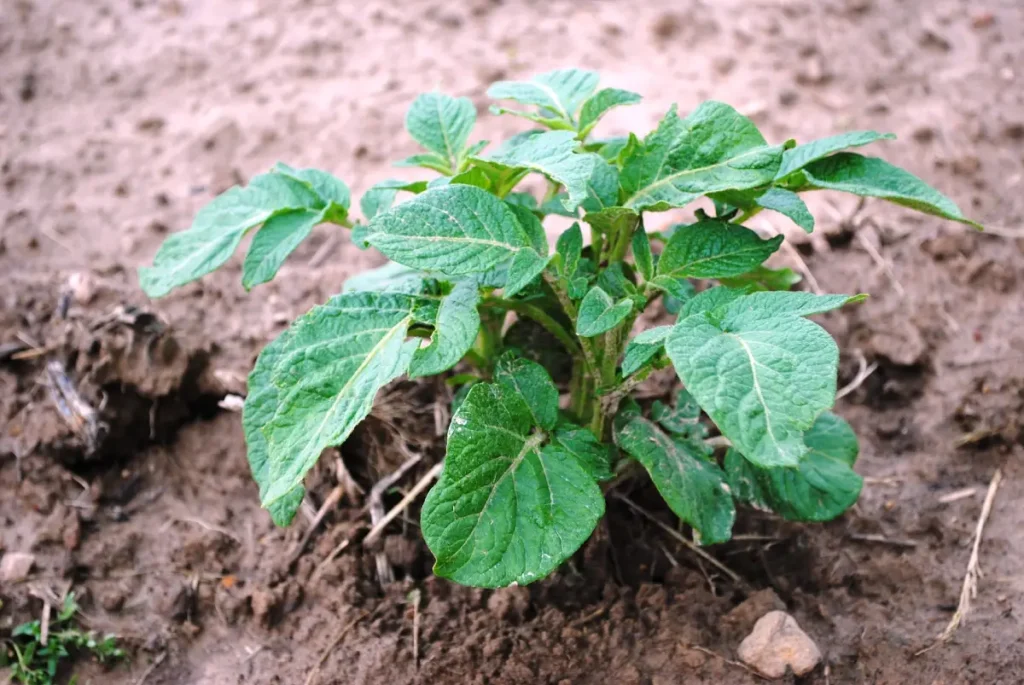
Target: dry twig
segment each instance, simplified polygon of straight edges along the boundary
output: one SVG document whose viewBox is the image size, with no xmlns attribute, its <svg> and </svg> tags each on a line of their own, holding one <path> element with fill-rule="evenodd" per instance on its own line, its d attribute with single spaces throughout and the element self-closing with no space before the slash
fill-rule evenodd
<svg viewBox="0 0 1024 685">
<path fill-rule="evenodd" d="M 836 393 L 836 400 L 840 399 L 851 393 L 863 384 L 866 379 L 871 376 L 878 367 L 878 364 L 873 362 L 869 365 L 864 355 L 860 350 L 856 350 L 855 353 L 859 366 L 858 372 L 854 379 L 853 379 Z"/>
<path fill-rule="evenodd" d="M 984 529 L 990 513 L 1002 477 L 1001 470 L 997 469 L 991 479 L 976 527 L 972 549 L 962 587 L 957 609 L 946 627 L 933 644 L 917 652 L 915 656 L 922 654 L 947 641 L 953 636 L 970 611 L 972 600 L 977 597 L 978 581 L 982 574 L 979 561 L 979 551 Z"/>
<path fill-rule="evenodd" d="M 383 528 L 394 516 L 386 517 L 383 501 L 383 494 L 389 489 L 410 469 L 422 459 L 422 455 L 412 454 L 397 470 L 382 479 L 372 487 L 368 497 L 371 519 L 373 526 L 371 534 Z M 378 551 L 375 556 L 377 570 L 379 582 L 384 586 L 395 581 L 394 574 L 386 554 L 382 551 Z M 364 539 L 364 545 L 368 544 Z"/>
<path fill-rule="evenodd" d="M 380 535 L 385 527 L 414 501 L 422 491 L 426 489 L 434 479 L 438 477 L 443 467 L 443 461 L 433 466 L 398 504 L 374 525 L 363 541 L 363 546 L 370 546 Z"/>
</svg>

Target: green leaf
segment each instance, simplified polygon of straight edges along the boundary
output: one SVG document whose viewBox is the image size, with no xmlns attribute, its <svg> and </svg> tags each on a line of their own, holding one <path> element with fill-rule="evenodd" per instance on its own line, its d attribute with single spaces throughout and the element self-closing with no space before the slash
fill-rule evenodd
<svg viewBox="0 0 1024 685">
<path fill-rule="evenodd" d="M 631 138 L 627 136 L 618 137 L 590 143 L 585 147 L 589 151 L 594 151 L 606 161 L 618 168 L 620 155 L 629 145 Z"/>
<path fill-rule="evenodd" d="M 770 509 L 787 519 L 798 521 L 828 521 L 838 516 L 856 502 L 864 481 L 852 468 L 858 453 L 857 438 L 849 424 L 829 411 L 820 416 L 803 438 L 809 450 L 801 459 L 797 468 L 763 468 L 748 461 L 737 451 L 731 448 L 726 454 L 724 466 L 730 484 L 736 497 L 757 507 Z"/>
<path fill-rule="evenodd" d="M 748 294 L 747 290 L 724 287 L 714 287 L 697 294 L 685 302 L 680 315 L 680 319 L 702 312 L 710 312 L 727 305 L 733 301 Z"/>
<path fill-rule="evenodd" d="M 780 188 L 772 187 L 754 199 L 756 205 L 762 208 L 775 211 L 789 218 L 798 226 L 808 233 L 814 232 L 814 218 L 804 202 L 796 193 Z"/>
<path fill-rule="evenodd" d="M 324 220 L 325 210 L 299 210 L 275 215 L 267 220 L 255 235 L 243 265 L 242 285 L 247 291 L 256 285 L 268 282 L 273 279 L 285 260 L 312 231 L 315 226 Z"/>
<path fill-rule="evenodd" d="M 628 342 L 622 364 L 622 372 L 625 377 L 640 369 L 660 352 L 664 345 L 665 340 L 671 331 L 672 326 L 659 326 L 640 333 Z"/>
<path fill-rule="evenodd" d="M 270 508 L 281 500 L 290 501 L 307 471 L 314 465 L 323 449 L 343 443 L 357 423 L 369 413 L 377 390 L 407 370 L 419 343 L 405 338 L 420 299 L 397 293 L 358 292 L 338 295 L 299 318 L 281 337 L 264 350 L 250 379 L 250 391 L 242 414 L 250 446 L 260 458 L 261 439 L 251 437 L 257 429 L 265 439 L 265 463 L 253 463 L 253 470 L 260 487 L 263 506 Z"/>
<path fill-rule="evenodd" d="M 525 105 L 535 105 L 540 108 L 539 115 L 544 118 L 571 125 L 575 124 L 575 116 L 581 105 L 596 89 L 599 79 L 597 72 L 578 69 L 562 69 L 540 74 L 527 81 L 500 81 L 492 84 L 486 93 L 490 98 L 513 100 Z M 524 113 L 511 112 L 520 115 Z"/>
<path fill-rule="evenodd" d="M 645 280 L 650 280 L 654 273 L 654 263 L 649 238 L 646 232 L 642 230 L 634 232 L 631 242 L 633 254 L 637 269 Z"/>
<path fill-rule="evenodd" d="M 884 134 L 873 131 L 852 131 L 812 141 L 785 151 L 783 155 L 783 159 L 776 176 L 777 181 L 805 167 L 811 163 L 834 153 L 849 148 L 863 146 L 881 140 L 891 140 L 897 137 L 892 134 Z"/>
<path fill-rule="evenodd" d="M 912 174 L 877 158 L 865 157 L 852 153 L 839 153 L 807 165 L 803 170 L 807 183 L 800 185 L 799 190 L 814 189 L 838 190 L 861 196 L 880 198 L 918 211 L 980 228 L 980 225 L 964 217 L 953 201 Z"/>
<path fill-rule="evenodd" d="M 629 91 L 611 88 L 605 88 L 595 93 L 584 101 L 581 108 L 579 118 L 579 137 L 582 139 L 586 137 L 604 114 L 615 107 L 639 103 L 642 99 L 639 94 Z"/>
<path fill-rule="evenodd" d="M 461 184 L 475 186 L 487 190 L 492 190 L 492 179 L 481 169 L 476 167 L 472 167 L 458 174 L 456 174 L 449 179 L 441 178 L 446 180 L 451 184 Z"/>
<path fill-rule="evenodd" d="M 589 212 L 583 216 L 583 221 L 591 225 L 596 230 L 607 235 L 617 235 L 624 231 L 632 232 L 639 223 L 640 217 L 636 211 L 623 207 L 611 207 L 595 212 Z"/>
<path fill-rule="evenodd" d="M 432 170 L 447 176 L 452 174 L 454 170 L 452 168 L 449 161 L 440 155 L 431 152 L 412 155 L 402 160 L 395 162 L 392 166 L 399 167 L 420 167 Z"/>
<path fill-rule="evenodd" d="M 787 291 L 802 280 L 801 276 L 790 268 L 771 269 L 762 265 L 749 272 L 736 277 L 719 279 L 722 285 L 731 288 L 741 289 L 745 291 L 760 290 L 778 290 Z"/>
<path fill-rule="evenodd" d="M 358 274 L 346 280 L 341 288 L 343 293 L 363 291 L 384 292 L 394 292 L 412 294 L 418 294 L 422 292 L 428 275 L 418 270 L 393 262 L 388 262 L 382 266 Z"/>
<path fill-rule="evenodd" d="M 633 301 L 627 297 L 615 302 L 601 287 L 595 286 L 586 294 L 580 306 L 576 326 L 576 333 L 583 337 L 592 337 L 610 330 L 624 321 L 633 309 Z"/>
<path fill-rule="evenodd" d="M 344 182 L 332 175 L 321 170 L 310 168 L 298 169 L 283 163 L 279 162 L 273 167 L 273 172 L 287 176 L 305 185 L 316 194 L 325 210 L 324 215 L 324 221 L 342 224 L 346 220 L 350 201 L 350 190 Z"/>
<path fill-rule="evenodd" d="M 369 226 L 368 241 L 392 260 L 412 268 L 445 273 L 453 276 L 486 272 L 501 265 L 508 265 L 520 277 L 527 272 L 540 273 L 546 263 L 546 252 L 540 252 L 530 232 L 520 221 L 513 208 L 484 190 L 471 186 L 458 184 L 431 189 L 375 217 Z"/>
<path fill-rule="evenodd" d="M 560 258 L 560 264 L 559 275 L 565 279 L 572 279 L 577 271 L 582 253 L 583 245 L 583 237 L 581 229 L 578 223 L 574 223 L 571 227 L 561 234 L 556 243 L 556 253 Z"/>
<path fill-rule="evenodd" d="M 562 427 L 558 428 L 552 436 L 552 443 L 574 457 L 595 480 L 609 480 L 615 476 L 611 470 L 612 456 L 612 447 L 601 442 L 588 429 L 566 424 Z"/>
<path fill-rule="evenodd" d="M 619 180 L 619 173 L 616 167 L 600 159 L 596 159 L 591 176 L 587 183 L 587 196 L 581 205 L 586 212 L 597 212 L 617 205 L 618 201 Z"/>
<path fill-rule="evenodd" d="M 388 179 L 377 183 L 365 192 L 360 201 L 360 207 L 364 216 L 368 221 L 373 219 L 377 214 L 388 209 L 392 206 L 399 191 L 405 191 L 417 194 L 427 189 L 427 183 L 423 181 L 407 181 L 396 179 Z"/>
<path fill-rule="evenodd" d="M 188 283 L 215 270 L 231 257 L 246 232 L 278 214 L 300 210 L 323 210 L 326 204 L 307 184 L 282 173 L 271 172 L 254 177 L 248 186 L 231 188 L 201 209 L 188 230 L 173 234 L 164 241 L 156 255 L 152 266 L 139 268 L 139 276 L 142 289 L 151 297 L 162 297 L 175 288 Z"/>
<path fill-rule="evenodd" d="M 497 362 L 494 380 L 521 396 L 529 408 L 534 425 L 549 431 L 554 428 L 558 420 L 558 404 L 559 394 L 548 372 L 538 363 L 519 357 L 505 355 Z"/>
<path fill-rule="evenodd" d="M 650 474 L 657 489 L 674 513 L 700 533 L 702 543 L 709 544 L 727 541 L 730 537 L 735 516 L 735 507 L 722 470 L 711 461 L 707 460 L 695 443 L 669 437 L 654 424 L 641 416 L 633 414 L 629 416 L 617 426 L 616 441 L 620 448 L 638 460 Z"/>
<path fill-rule="evenodd" d="M 777 236 L 764 241 L 754 232 L 739 225 L 708 218 L 691 225 L 676 227 L 664 249 L 658 262 L 656 282 L 665 277 L 672 279 L 689 278 L 720 278 L 741 275 L 757 267 L 779 248 L 784 237 Z"/>
<path fill-rule="evenodd" d="M 451 420 L 443 473 L 427 497 L 422 510 L 421 523 L 425 541 L 436 558 L 434 573 L 464 585 L 494 587 L 529 583 L 546 576 L 570 556 L 587 540 L 604 512 L 604 498 L 594 478 L 576 458 L 560 446 L 548 443 L 546 434 L 539 430 L 529 405 L 521 394 L 504 383 L 476 383 Z"/>
<path fill-rule="evenodd" d="M 663 211 L 670 208 L 683 206 L 705 194 L 729 190 L 743 190 L 770 183 L 774 178 L 782 158 L 783 146 L 768 146 L 754 124 L 727 105 L 714 101 L 703 103 L 685 119 L 679 119 L 674 105 L 653 133 L 625 159 L 619 181 L 628 198 L 625 205 L 636 210 Z"/>
<path fill-rule="evenodd" d="M 831 407 L 835 399 L 838 348 L 825 329 L 801 317 L 835 308 L 856 298 L 841 296 L 817 296 L 810 293 L 762 292 L 740 297 L 723 306 L 691 314 L 679 320 L 666 341 L 666 350 L 685 386 L 733 445 L 752 461 L 763 466 L 796 466 L 806 451 L 802 437 L 821 413 Z"/>
<path fill-rule="evenodd" d="M 531 131 L 514 136 L 487 156 L 473 158 L 493 166 L 497 166 L 509 172 L 531 171 L 540 173 L 565 187 L 570 199 L 565 203 L 566 209 L 573 210 L 587 198 L 588 181 L 599 158 L 594 154 L 578 152 L 579 145 L 573 133 L 568 131 L 553 131 L 545 132 Z"/>
<path fill-rule="evenodd" d="M 480 318 L 477 306 L 479 299 L 479 292 L 476 282 L 472 280 L 466 280 L 456 284 L 451 292 L 442 299 L 438 307 L 434 328 L 429 345 L 422 347 L 416 351 L 408 370 L 409 377 L 414 378 L 442 373 L 457 364 L 474 344 L 480 327 Z"/>
<path fill-rule="evenodd" d="M 665 430 L 671 433 L 685 437 L 697 436 L 702 439 L 706 433 L 705 427 L 700 421 L 701 409 L 698 403 L 688 391 L 682 389 L 677 394 L 671 406 L 658 401 L 652 403 L 651 414 L 652 418 Z"/>
<path fill-rule="evenodd" d="M 432 92 L 420 95 L 415 99 L 407 113 L 405 124 L 410 135 L 426 149 L 436 154 L 447 161 L 449 168 L 456 169 L 459 165 L 470 133 L 476 121 L 476 110 L 470 98 L 456 98 L 440 93 Z"/>
</svg>

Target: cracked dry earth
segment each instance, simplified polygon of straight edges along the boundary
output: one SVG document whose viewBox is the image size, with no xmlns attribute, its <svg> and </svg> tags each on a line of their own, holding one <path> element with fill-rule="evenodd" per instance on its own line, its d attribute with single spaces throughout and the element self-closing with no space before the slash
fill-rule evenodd
<svg viewBox="0 0 1024 685">
<path fill-rule="evenodd" d="M 77 591 L 88 626 L 121 635 L 133 658 L 108 672 L 84 660 L 74 665 L 80 684 L 293 683 L 326 683 L 755 683 L 758 679 L 729 662 L 758 617 L 783 607 L 817 643 L 825 662 L 800 683 L 1017 683 L 1024 671 L 1021 489 L 1024 397 L 1024 41 L 1024 6 L 1015 0 L 962 1 L 790 0 L 620 3 L 504 0 L 382 2 L 138 0 L 132 2 L 7 0 L 0 8 L 0 334 L 8 347 L 0 364 L 0 548 L 35 555 L 28 578 L 0 585 L 0 635 L 41 612 L 40 594 Z M 644 93 L 644 104 L 617 112 L 601 125 L 606 134 L 650 129 L 673 101 L 686 111 L 704 98 L 722 99 L 753 117 L 771 140 L 811 138 L 856 127 L 892 131 L 900 137 L 876 152 L 930 180 L 990 229 L 984 234 L 873 202 L 860 209 L 826 194 L 811 198 L 820 231 L 777 257 L 829 292 L 869 292 L 869 302 L 824 319 L 843 351 L 840 385 L 855 378 L 861 358 L 877 370 L 836 406 L 862 437 L 859 471 L 869 479 L 858 507 L 828 526 L 792 525 L 748 511 L 737 524 L 744 538 L 710 550 L 743 578 L 739 584 L 711 572 L 683 547 L 614 499 L 604 524 L 570 565 L 542 583 L 494 592 L 464 589 L 433 578 L 414 514 L 391 525 L 378 551 L 357 544 L 370 525 L 354 488 L 300 554 L 293 553 L 309 519 L 286 531 L 272 528 L 248 473 L 238 415 L 216 406 L 225 393 L 244 393 L 244 378 L 259 349 L 295 315 L 337 291 L 345 277 L 382 261 L 323 228 L 291 258 L 276 281 L 245 296 L 239 283 L 239 262 L 158 302 L 146 301 L 133 274 L 169 231 L 184 228 L 199 205 L 278 160 L 332 170 L 360 193 L 414 148 L 402 131 L 403 111 L 417 92 L 433 88 L 473 98 L 481 113 L 477 135 L 494 140 L 523 125 L 486 115 L 488 83 L 567 65 L 599 69 L 605 83 Z M 384 501 L 389 507 L 440 457 L 448 393 L 442 384 L 399 384 L 387 390 L 373 416 L 339 451 L 356 483 L 367 489 L 416 451 L 426 456 Z M 950 642 L 916 657 L 948 623 L 957 600 L 985 490 L 997 468 L 1004 476 L 981 545 L 982 580 L 970 615 Z M 54 414 L 45 379 L 55 361 L 110 426 L 93 453 Z M 311 502 L 318 507 L 337 482 L 330 456 L 311 479 Z M 638 482 L 627 493 L 665 522 L 675 522 L 649 488 Z M 384 552 L 395 583 L 379 583 L 376 551 Z M 331 551 L 352 535 L 357 542 L 330 560 Z M 688 218 L 680 212 L 654 217 L 665 224 Z"/>
</svg>

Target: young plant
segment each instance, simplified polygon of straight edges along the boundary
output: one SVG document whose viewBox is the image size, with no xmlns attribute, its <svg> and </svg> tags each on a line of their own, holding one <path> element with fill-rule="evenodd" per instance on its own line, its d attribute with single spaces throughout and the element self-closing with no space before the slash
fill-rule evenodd
<svg viewBox="0 0 1024 685">
<path fill-rule="evenodd" d="M 75 652 L 90 652 L 102 663 L 123 659 L 125 655 L 123 650 L 116 645 L 116 636 L 110 635 L 100 638 L 93 632 L 82 631 L 73 625 L 73 619 L 79 608 L 73 593 L 69 593 L 56 617 L 51 620 L 45 641 L 41 621 L 37 620 L 25 623 L 15 628 L 0 654 L 0 667 L 10 666 L 10 681 L 31 685 L 50 685 L 54 683 L 61 662 L 72 657 Z"/>
<path fill-rule="evenodd" d="M 428 181 L 383 180 L 360 199 L 366 223 L 350 223 L 348 187 L 325 172 L 281 166 L 221 195 L 199 213 L 191 230 L 171 236 L 140 276 L 145 292 L 158 297 L 225 264 L 245 234 L 259 226 L 241 270 L 245 288 L 270 280 L 291 251 L 321 222 L 351 227 L 355 244 L 380 250 L 391 262 L 347 282 L 340 293 L 301 317 L 263 350 L 251 374 L 243 416 L 249 458 L 263 504 L 280 526 L 290 523 L 303 496 L 303 479 L 325 448 L 340 444 L 369 412 L 378 389 L 400 376 L 438 375 L 462 363 L 443 471 L 422 507 L 422 531 L 436 559 L 435 573 L 463 584 L 490 587 L 529 583 L 547 575 L 581 547 L 606 509 L 601 484 L 640 464 L 671 508 L 705 544 L 729 540 L 738 500 L 801 522 L 833 519 L 856 501 L 863 481 L 852 469 L 858 445 L 849 425 L 829 411 L 835 400 L 838 348 L 826 331 L 806 318 L 858 300 L 860 296 L 792 292 L 794 272 L 764 267 L 784 238 L 764 238 L 741 224 L 764 209 L 780 213 L 809 232 L 815 223 L 799 193 L 825 189 L 884 199 L 925 213 L 970 224 L 954 203 L 906 170 L 846 150 L 893 137 L 864 130 L 800 144 L 769 144 L 753 123 L 726 104 L 706 101 L 684 118 L 672 107 L 653 133 L 593 141 L 589 133 L 607 110 L 641 100 L 634 92 L 598 87 L 597 73 L 569 68 L 542 74 L 527 82 L 496 82 L 488 93 L 522 109 L 491 109 L 540 124 L 485 153 L 487 141 L 469 142 L 477 113 L 469 100 L 434 93 L 418 96 L 407 113 L 406 129 L 425 151 L 400 162 L 439 173 Z M 657 401 L 645 411 L 629 395 L 653 370 L 672 365 L 685 388 L 670 406 Z M 687 206 L 705 196 L 716 209 L 660 233 L 646 233 L 644 214 Z M 677 320 L 630 337 L 637 317 L 660 296 Z M 582 220 L 563 231 L 551 253 L 542 221 L 550 214 Z M 543 198 L 522 190 L 520 184 L 533 174 L 547 180 Z M 721 434 L 711 440 L 703 411 Z"/>
</svg>

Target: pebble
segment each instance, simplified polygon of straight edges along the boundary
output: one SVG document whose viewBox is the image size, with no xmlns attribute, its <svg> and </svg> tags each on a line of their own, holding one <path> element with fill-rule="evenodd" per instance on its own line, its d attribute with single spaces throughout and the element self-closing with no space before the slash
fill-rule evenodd
<svg viewBox="0 0 1024 685">
<path fill-rule="evenodd" d="M 34 555 L 28 553 L 14 552 L 8 552 L 3 557 L 2 561 L 0 561 L 0 580 L 6 583 L 18 582 L 24 580 L 29 574 L 34 563 L 35 559 Z"/>
<path fill-rule="evenodd" d="M 766 678 L 777 679 L 785 676 L 788 668 L 797 676 L 802 676 L 812 671 L 820 662 L 822 658 L 821 652 L 814 642 L 799 626 L 793 617 L 782 611 L 771 611 L 758 620 L 752 632 L 744 639 L 739 648 L 738 653 L 740 660 Z"/>
</svg>

